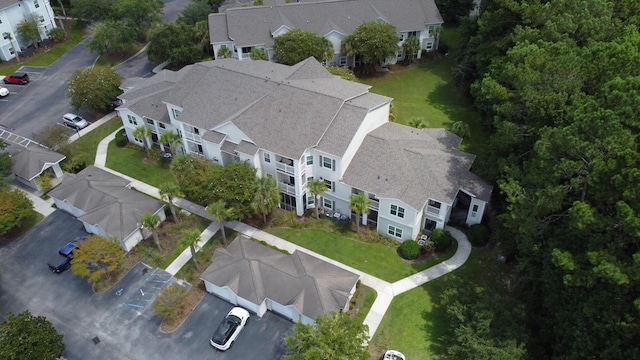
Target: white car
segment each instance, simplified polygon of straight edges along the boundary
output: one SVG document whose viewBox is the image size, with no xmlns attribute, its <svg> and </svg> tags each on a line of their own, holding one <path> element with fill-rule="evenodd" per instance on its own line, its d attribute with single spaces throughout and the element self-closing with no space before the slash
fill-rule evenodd
<svg viewBox="0 0 640 360">
<path fill-rule="evenodd" d="M 387 350 L 383 357 L 383 360 L 406 360 L 404 355 L 398 351 L 394 350 Z"/>
<path fill-rule="evenodd" d="M 89 125 L 89 123 L 84 119 L 78 115 L 70 113 L 68 113 L 63 116 L 62 120 L 63 124 L 68 126 L 77 130 L 83 129 Z"/>
<path fill-rule="evenodd" d="M 7 88 L 1 87 L 0 88 L 0 97 L 4 97 L 8 95 L 9 95 L 9 90 Z"/>
<path fill-rule="evenodd" d="M 235 307 L 227 314 L 215 331 L 210 341 L 210 344 L 217 349 L 224 351 L 230 348 L 243 328 L 248 323 L 250 315 L 248 311 L 240 307 Z"/>
</svg>

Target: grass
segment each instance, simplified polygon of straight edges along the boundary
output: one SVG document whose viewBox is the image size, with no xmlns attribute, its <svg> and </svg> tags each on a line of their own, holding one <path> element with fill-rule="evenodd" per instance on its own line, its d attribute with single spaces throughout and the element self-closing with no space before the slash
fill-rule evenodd
<svg viewBox="0 0 640 360">
<path fill-rule="evenodd" d="M 276 228 L 268 230 L 273 234 L 293 243 L 374 276 L 389 282 L 393 282 L 414 274 L 450 258 L 455 252 L 456 246 L 451 247 L 447 252 L 425 261 L 413 264 L 400 258 L 395 249 L 384 245 L 364 243 L 352 240 L 347 237 L 320 229 L 301 229 Z"/>
<path fill-rule="evenodd" d="M 150 162 L 146 161 L 146 152 L 142 147 L 134 145 L 118 148 L 115 144 L 115 140 L 109 144 L 106 162 L 107 167 L 114 170 L 151 185 L 158 188 L 162 183 L 170 182 L 175 183 L 175 180 L 168 168 L 164 168 L 158 165 L 157 160 Z"/>
<path fill-rule="evenodd" d="M 361 288 L 366 288 L 366 294 L 363 299 L 360 307 L 357 311 L 356 315 L 353 320 L 359 323 L 363 323 L 373 304 L 377 296 L 377 292 L 372 288 L 365 287 L 364 285 L 360 285 L 358 290 L 361 290 Z M 357 292 L 354 295 L 355 298 L 358 294 Z"/>
<path fill-rule="evenodd" d="M 70 154 L 64 154 L 68 156 L 65 161 L 69 160 L 72 155 L 81 155 L 81 157 L 87 161 L 87 164 L 93 164 L 95 160 L 98 144 L 108 135 L 112 133 L 123 125 L 120 117 L 116 117 L 111 119 L 95 129 L 82 135 L 79 139 L 72 143 L 69 149 Z"/>
<path fill-rule="evenodd" d="M 47 51 L 26 59 L 18 64 L 0 67 L 0 74 L 10 74 L 16 71 L 23 66 L 48 66 L 52 64 L 71 49 L 77 45 L 86 37 L 81 26 L 74 24 L 71 28 L 70 32 L 71 36 L 71 39 L 61 44 L 55 46 L 51 49 Z"/>
<path fill-rule="evenodd" d="M 395 297 L 392 302 L 370 344 L 369 348 L 373 355 L 371 359 L 376 359 L 387 349 L 392 348 L 403 352 L 407 359 L 441 359 L 446 358 L 447 344 L 445 337 L 447 333 L 447 323 L 446 310 L 438 305 L 440 297 L 445 289 L 458 286 L 464 282 L 472 281 L 478 286 L 495 288 L 499 291 L 505 291 L 505 283 L 511 270 L 510 266 L 496 260 L 497 250 L 481 249 L 474 249 L 465 265 L 451 273 Z"/>
<path fill-rule="evenodd" d="M 461 149 L 480 155 L 486 142 L 486 135 L 482 127 L 480 114 L 473 109 L 471 101 L 456 86 L 452 78 L 453 56 L 448 56 L 402 70 L 390 72 L 360 79 L 364 83 L 372 86 L 371 92 L 391 97 L 396 110 L 398 123 L 407 124 L 412 118 L 422 118 L 427 128 L 441 128 L 450 129 L 453 123 L 459 121 L 466 123 L 470 129 L 471 136 L 464 139 Z M 443 31 L 443 39 L 450 44 L 453 52 L 459 35 L 457 29 L 449 27 Z"/>
</svg>

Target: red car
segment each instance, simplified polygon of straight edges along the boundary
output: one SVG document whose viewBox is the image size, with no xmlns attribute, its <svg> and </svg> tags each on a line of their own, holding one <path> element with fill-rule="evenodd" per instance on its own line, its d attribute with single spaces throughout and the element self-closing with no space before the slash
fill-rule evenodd
<svg viewBox="0 0 640 360">
<path fill-rule="evenodd" d="M 15 84 L 24 85 L 28 83 L 29 81 L 29 77 L 27 73 L 19 72 L 9 75 L 4 78 L 4 83 L 7 84 Z"/>
</svg>

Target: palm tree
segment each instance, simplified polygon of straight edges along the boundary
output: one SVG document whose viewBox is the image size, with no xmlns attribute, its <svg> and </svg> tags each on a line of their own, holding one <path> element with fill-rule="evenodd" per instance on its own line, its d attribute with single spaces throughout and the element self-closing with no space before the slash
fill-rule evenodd
<svg viewBox="0 0 640 360">
<path fill-rule="evenodd" d="M 334 50 L 333 43 L 329 40 L 323 37 L 322 38 L 322 45 L 324 49 L 324 59 L 322 60 L 328 61 L 332 60 L 334 56 Z"/>
<path fill-rule="evenodd" d="M 363 193 L 358 193 L 360 194 L 350 196 L 350 209 L 356 212 L 356 232 L 358 235 L 360 227 L 361 214 L 368 214 L 369 210 L 368 206 L 370 205 L 370 201 L 368 197 Z"/>
<path fill-rule="evenodd" d="M 426 125 L 424 121 L 424 118 L 420 117 L 415 117 L 411 119 L 410 119 L 408 123 L 408 125 L 418 129 L 421 129 L 426 128 Z"/>
<path fill-rule="evenodd" d="M 178 185 L 170 182 L 166 182 L 159 186 L 159 191 L 162 201 L 168 201 L 174 222 L 174 223 L 178 224 L 179 220 L 177 216 L 173 202 L 172 203 L 173 198 L 180 196 L 180 189 Z"/>
<path fill-rule="evenodd" d="M 274 178 L 265 176 L 256 179 L 255 192 L 252 204 L 252 208 L 258 213 L 263 215 L 263 223 L 267 224 L 267 214 L 273 211 L 280 201 L 280 189 L 276 184 Z"/>
<path fill-rule="evenodd" d="M 142 216 L 141 221 L 141 226 L 151 231 L 153 236 L 154 241 L 158 248 L 159 252 L 162 251 L 156 228 L 161 222 L 161 217 L 157 214 L 147 213 Z"/>
<path fill-rule="evenodd" d="M 195 246 L 200 240 L 200 232 L 197 230 L 183 230 L 182 234 L 183 236 L 181 241 L 183 245 L 189 246 L 191 254 L 196 270 L 200 270 L 199 266 L 197 262 L 196 250 Z"/>
<path fill-rule="evenodd" d="M 18 53 L 19 51 L 16 43 L 14 43 L 11 33 L 5 33 L 5 34 L 10 42 L 12 47 L 13 47 L 15 56 L 17 60 L 17 62 L 20 62 L 20 59 Z"/>
<path fill-rule="evenodd" d="M 142 139 L 144 147 L 146 151 L 147 155 L 147 159 L 151 159 L 149 146 L 148 143 L 148 137 L 152 135 L 152 129 L 145 126 L 139 126 L 133 131 L 133 135 L 135 138 Z"/>
<path fill-rule="evenodd" d="M 314 180 L 308 181 L 307 186 L 311 194 L 314 196 L 315 214 L 316 219 L 319 219 L 319 205 L 320 195 L 328 190 L 327 186 L 325 182 L 321 180 Z"/>
<path fill-rule="evenodd" d="M 406 54 L 411 56 L 411 59 L 413 59 L 415 55 L 419 50 L 420 52 L 420 43 L 419 39 L 415 36 L 411 36 L 404 42 L 403 47 L 404 49 Z"/>
<path fill-rule="evenodd" d="M 213 216 L 219 224 L 223 240 L 225 247 L 227 242 L 224 227 L 224 222 L 233 218 L 234 214 L 234 208 L 227 208 L 226 204 L 223 200 L 219 200 L 209 205 L 207 208 L 209 215 Z"/>
<path fill-rule="evenodd" d="M 162 144 L 168 145 L 172 154 L 175 155 L 176 153 L 177 146 L 181 141 L 182 140 L 179 134 L 171 130 L 170 130 L 161 134 L 159 141 Z"/>
</svg>

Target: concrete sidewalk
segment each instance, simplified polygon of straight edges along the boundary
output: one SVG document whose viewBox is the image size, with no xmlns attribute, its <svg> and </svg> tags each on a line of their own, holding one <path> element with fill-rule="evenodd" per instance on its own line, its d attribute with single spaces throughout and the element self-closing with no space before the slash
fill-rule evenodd
<svg viewBox="0 0 640 360">
<path fill-rule="evenodd" d="M 470 256 L 471 246 L 465 234 L 457 229 L 448 226 L 444 229 L 449 231 L 458 243 L 457 251 L 450 259 L 411 276 L 397 281 L 392 284 L 388 282 L 294 244 L 261 230 L 240 222 L 235 221 L 224 224 L 228 227 L 247 236 L 292 253 L 297 250 L 307 253 L 344 269 L 360 275 L 360 279 L 363 284 L 372 288 L 377 292 L 377 296 L 363 323 L 369 326 L 369 339 L 373 337 L 392 301 L 393 297 L 422 285 L 427 282 L 446 274 L 462 266 Z M 156 198 L 160 198 L 158 189 L 105 167 L 108 145 L 114 138 L 119 129 L 108 136 L 99 143 L 94 165 L 131 181 L 131 187 L 137 190 Z M 200 241 L 197 245 L 197 250 L 201 249 L 213 236 L 219 229 L 218 223 L 209 215 L 204 207 L 180 198 L 174 198 L 174 204 L 183 209 L 213 221 L 211 225 L 200 234 Z M 175 275 L 191 258 L 190 249 L 186 248 L 165 271 Z"/>
</svg>

